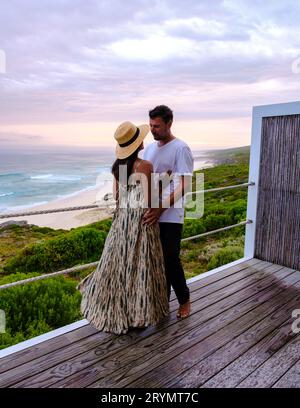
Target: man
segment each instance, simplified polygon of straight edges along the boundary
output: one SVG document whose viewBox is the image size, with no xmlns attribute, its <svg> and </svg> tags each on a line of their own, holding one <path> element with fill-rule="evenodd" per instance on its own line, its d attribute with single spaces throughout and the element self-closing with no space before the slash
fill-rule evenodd
<svg viewBox="0 0 300 408">
<path fill-rule="evenodd" d="M 160 236 L 163 250 L 168 290 L 168 296 L 170 301 L 171 286 L 173 287 L 179 303 L 179 308 L 177 312 L 177 317 L 182 318 L 187 317 L 190 313 L 190 296 L 184 273 L 180 259 L 180 248 L 184 217 L 183 196 L 190 181 L 188 178 L 192 178 L 194 160 L 189 146 L 183 141 L 177 138 L 172 134 L 171 129 L 173 118 L 173 113 L 171 109 L 164 105 L 160 105 L 149 111 L 150 121 L 150 129 L 155 141 L 147 147 L 144 152 L 143 158 L 153 163 L 153 173 L 172 173 L 173 178 L 168 189 L 164 189 L 159 208 L 150 208 L 144 213 L 143 223 L 150 225 L 158 221 L 160 229 Z M 164 203 L 168 203 L 170 208 L 165 208 Z"/>
</svg>

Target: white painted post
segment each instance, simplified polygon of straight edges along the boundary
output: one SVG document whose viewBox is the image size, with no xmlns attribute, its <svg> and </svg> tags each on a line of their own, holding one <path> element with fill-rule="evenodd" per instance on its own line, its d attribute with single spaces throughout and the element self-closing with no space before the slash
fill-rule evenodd
<svg viewBox="0 0 300 408">
<path fill-rule="evenodd" d="M 260 158 L 261 136 L 261 132 L 262 118 L 261 118 L 254 106 L 252 113 L 252 125 L 251 142 L 250 151 L 249 174 L 249 178 L 248 182 L 254 182 L 254 185 L 248 187 L 247 205 L 247 214 L 246 218 L 252 220 L 252 223 L 246 225 L 245 236 L 244 257 L 254 258 L 255 241 L 256 219 L 257 202 L 258 194 L 259 170 Z"/>
<path fill-rule="evenodd" d="M 255 182 L 255 186 L 249 186 L 248 190 L 247 213 L 247 219 L 251 219 L 254 222 L 246 225 L 244 255 L 244 257 L 253 258 L 255 251 L 255 241 L 256 219 L 258 195 L 259 172 L 260 160 L 261 138 L 262 118 L 265 117 L 300 114 L 300 101 L 285 103 L 257 106 L 253 107 L 252 116 L 252 128 L 250 152 L 249 175 L 249 182 L 251 181 Z"/>
</svg>

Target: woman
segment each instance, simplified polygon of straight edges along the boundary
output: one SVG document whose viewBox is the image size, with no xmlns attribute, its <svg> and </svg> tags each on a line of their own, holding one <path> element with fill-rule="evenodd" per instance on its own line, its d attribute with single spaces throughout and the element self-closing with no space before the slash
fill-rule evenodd
<svg viewBox="0 0 300 408">
<path fill-rule="evenodd" d="M 149 125 L 136 126 L 130 122 L 124 122 L 117 129 L 114 136 L 117 142 L 116 151 L 117 158 L 112 167 L 112 172 L 114 176 L 114 194 L 117 204 L 111 228 L 107 236 L 105 244 L 101 258 L 95 271 L 83 279 L 77 286 L 82 294 L 81 311 L 88 321 L 98 329 L 116 334 L 127 333 L 130 327 L 145 327 L 156 324 L 169 313 L 169 306 L 163 256 L 159 232 L 159 227 L 157 223 L 151 226 L 142 224 L 142 219 L 145 209 L 151 205 L 151 174 L 153 170 L 152 164 L 148 161 L 138 158 L 138 152 L 143 149 L 143 141 L 149 131 Z"/>
</svg>

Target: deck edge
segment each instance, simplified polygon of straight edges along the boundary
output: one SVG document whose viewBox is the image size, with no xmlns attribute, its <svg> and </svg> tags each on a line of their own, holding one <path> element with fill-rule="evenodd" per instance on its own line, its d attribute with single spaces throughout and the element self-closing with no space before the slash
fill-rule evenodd
<svg viewBox="0 0 300 408">
<path fill-rule="evenodd" d="M 43 334 L 24 341 L 14 345 L 6 348 L 0 351 L 0 359 L 9 355 L 20 351 L 56 337 L 63 334 L 67 333 L 84 326 L 90 323 L 86 319 L 82 319 L 70 324 Z M 194 282 L 220 272 L 231 267 L 239 264 L 248 260 L 252 259 L 252 257 L 244 257 L 234 261 L 226 264 L 219 267 L 203 273 L 187 280 L 187 284 Z"/>
<path fill-rule="evenodd" d="M 17 344 L 8 347 L 0 351 L 0 359 L 9 355 L 23 350 L 43 342 L 74 330 L 89 324 L 88 319 L 82 319 L 70 324 L 48 332 L 32 338 L 21 342 Z"/>
<path fill-rule="evenodd" d="M 253 257 L 251 256 L 246 256 L 237 260 L 226 264 L 219 267 L 213 269 L 209 271 L 201 273 L 201 274 L 187 280 L 187 284 L 203 279 L 214 274 L 222 271 L 229 268 L 239 264 L 246 261 L 253 259 Z"/>
</svg>

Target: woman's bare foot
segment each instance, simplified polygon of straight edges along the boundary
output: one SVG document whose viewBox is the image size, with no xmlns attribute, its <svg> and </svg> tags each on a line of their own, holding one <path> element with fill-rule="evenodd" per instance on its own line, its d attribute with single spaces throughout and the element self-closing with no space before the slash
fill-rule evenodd
<svg viewBox="0 0 300 408">
<path fill-rule="evenodd" d="M 185 318 L 189 316 L 190 312 L 190 298 L 187 302 L 179 306 L 179 308 L 177 312 L 177 317 L 180 318 Z"/>
</svg>

